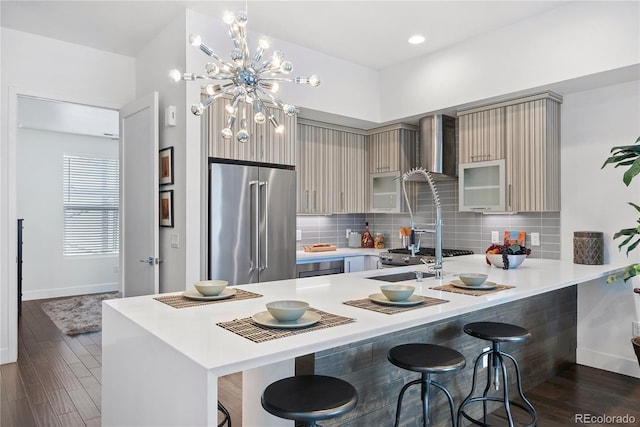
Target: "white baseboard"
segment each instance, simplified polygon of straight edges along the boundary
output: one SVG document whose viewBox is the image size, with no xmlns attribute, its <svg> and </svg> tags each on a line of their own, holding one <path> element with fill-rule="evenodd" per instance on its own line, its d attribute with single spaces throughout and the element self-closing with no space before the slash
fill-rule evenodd
<svg viewBox="0 0 640 427">
<path fill-rule="evenodd" d="M 107 292 L 119 291 L 119 286 L 118 282 L 112 282 L 110 283 L 97 284 L 72 287 L 48 289 L 44 290 L 23 292 L 22 299 L 24 301 L 71 296 Z"/>
<path fill-rule="evenodd" d="M 579 364 L 595 368 L 617 373 L 637 378 L 640 378 L 640 367 L 636 359 L 629 359 L 620 357 L 620 356 L 597 352 L 592 350 L 581 348 L 576 348 L 576 362 Z"/>
<path fill-rule="evenodd" d="M 10 363 L 16 362 L 16 359 L 11 357 L 9 353 L 9 349 L 7 347 L 4 347 L 0 348 L 0 365 Z"/>
</svg>

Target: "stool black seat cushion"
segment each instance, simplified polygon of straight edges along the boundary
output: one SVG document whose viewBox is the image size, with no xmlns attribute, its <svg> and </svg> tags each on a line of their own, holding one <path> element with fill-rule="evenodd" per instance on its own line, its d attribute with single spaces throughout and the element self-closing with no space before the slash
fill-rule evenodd
<svg viewBox="0 0 640 427">
<path fill-rule="evenodd" d="M 435 373 L 451 371 L 464 367 L 466 362 L 464 356 L 457 351 L 451 348 L 432 344 L 412 343 L 395 346 L 388 353 L 388 360 L 395 365 L 401 368 L 417 372 L 426 373 Z"/>
<path fill-rule="evenodd" d="M 470 335 L 478 338 L 495 342 L 521 342 L 530 338 L 531 336 L 530 332 L 526 329 L 515 325 L 505 323 L 493 322 L 475 322 L 464 325 L 464 332 Z"/>
<path fill-rule="evenodd" d="M 357 393 L 354 387 L 346 381 L 333 377 L 317 375 L 304 375 L 285 378 L 270 384 L 263 393 L 261 401 L 263 408 L 268 412 L 281 418 L 302 421 L 312 421 L 332 418 L 347 412 L 354 408 L 357 403 Z"/>
</svg>

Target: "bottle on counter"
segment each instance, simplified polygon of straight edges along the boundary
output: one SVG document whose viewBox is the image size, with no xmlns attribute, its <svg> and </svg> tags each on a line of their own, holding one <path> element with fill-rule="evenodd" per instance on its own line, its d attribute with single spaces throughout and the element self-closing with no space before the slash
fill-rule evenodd
<svg viewBox="0 0 640 427">
<path fill-rule="evenodd" d="M 384 249 L 384 235 L 381 233 L 376 233 L 375 236 L 374 241 L 374 245 L 376 249 Z"/>
<path fill-rule="evenodd" d="M 374 248 L 374 240 L 369 230 L 368 226 L 368 222 L 366 222 L 365 225 L 365 230 L 362 235 L 361 242 L 361 247 L 364 248 Z"/>
</svg>

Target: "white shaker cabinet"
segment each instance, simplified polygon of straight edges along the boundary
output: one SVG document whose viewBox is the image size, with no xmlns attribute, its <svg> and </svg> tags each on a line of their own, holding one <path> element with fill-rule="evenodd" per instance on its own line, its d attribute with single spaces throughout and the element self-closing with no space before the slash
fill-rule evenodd
<svg viewBox="0 0 640 427">
<path fill-rule="evenodd" d="M 361 256 L 352 256 L 344 258 L 344 272 L 347 273 L 363 271 L 365 270 L 365 255 Z"/>
</svg>

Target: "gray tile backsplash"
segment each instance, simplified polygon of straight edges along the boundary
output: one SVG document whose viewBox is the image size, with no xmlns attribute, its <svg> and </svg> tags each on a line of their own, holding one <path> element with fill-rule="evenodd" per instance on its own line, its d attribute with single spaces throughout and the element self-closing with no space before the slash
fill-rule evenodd
<svg viewBox="0 0 640 427">
<path fill-rule="evenodd" d="M 525 213 L 509 215 L 487 215 L 469 212 L 458 212 L 457 181 L 441 181 L 436 184 L 441 202 L 443 221 L 443 247 L 448 248 L 470 249 L 477 253 L 483 253 L 491 243 L 491 231 L 498 231 L 501 239 L 505 230 L 517 230 L 526 232 L 526 246 L 532 249 L 531 257 L 551 259 L 560 259 L 560 212 Z M 369 222 L 369 228 L 372 234 L 383 233 L 385 240 L 385 247 L 390 248 L 400 247 L 399 227 L 410 226 L 410 217 L 409 213 L 395 214 L 368 213 L 370 214 L 346 214 L 322 216 L 313 216 L 301 215 L 297 217 L 297 229 L 302 230 L 302 241 L 297 242 L 297 249 L 302 251 L 302 246 L 315 243 L 332 243 L 339 247 L 348 247 L 348 242 L 344 231 L 348 228 L 360 233 L 364 230 L 365 222 Z M 419 228 L 426 224 L 432 224 L 435 220 L 435 207 L 427 184 L 419 184 L 417 206 L 413 217 Z M 431 247 L 435 245 L 433 235 L 427 234 L 421 237 L 421 246 Z M 530 236 L 532 232 L 540 233 L 540 246 L 531 247 Z"/>
</svg>

